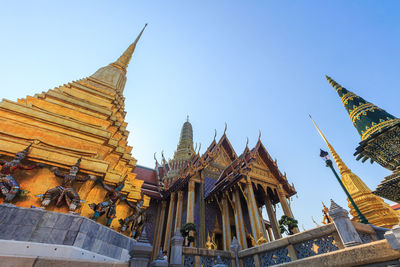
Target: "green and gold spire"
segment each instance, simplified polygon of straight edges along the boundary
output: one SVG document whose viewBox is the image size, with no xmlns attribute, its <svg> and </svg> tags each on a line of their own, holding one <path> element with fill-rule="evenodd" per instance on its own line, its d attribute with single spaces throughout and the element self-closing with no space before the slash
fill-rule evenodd
<svg viewBox="0 0 400 267">
<path fill-rule="evenodd" d="M 344 88 L 327 75 L 326 77 L 329 82 L 334 88 L 341 98 L 341 100 L 346 109 L 349 114 L 350 118 L 357 130 L 361 137 L 362 142 L 375 134 L 380 133 L 393 126 L 400 123 L 399 119 L 388 113 L 384 110 L 366 101 L 362 98 Z"/>
<path fill-rule="evenodd" d="M 328 147 L 340 172 L 341 180 L 347 190 L 362 213 L 370 223 L 376 226 L 388 228 L 391 228 L 399 223 L 400 219 L 397 213 L 386 203 L 379 197 L 373 194 L 366 184 L 355 174 L 348 168 L 337 153 L 314 121 L 310 116 L 311 119 L 318 132 Z M 349 200 L 348 207 L 350 208 L 350 212 L 353 216 L 353 220 L 359 221 L 358 214 Z"/>
</svg>

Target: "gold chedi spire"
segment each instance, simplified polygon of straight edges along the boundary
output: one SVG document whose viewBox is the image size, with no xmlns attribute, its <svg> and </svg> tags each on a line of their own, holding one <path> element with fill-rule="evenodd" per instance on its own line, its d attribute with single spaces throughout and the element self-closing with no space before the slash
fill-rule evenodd
<svg viewBox="0 0 400 267">
<path fill-rule="evenodd" d="M 192 156 L 194 152 L 193 145 L 193 131 L 191 123 L 189 121 L 189 116 L 187 116 L 187 120 L 186 121 L 183 125 L 181 131 L 179 142 L 173 159 L 175 160 L 182 161 L 189 160 L 191 156 Z"/>
<path fill-rule="evenodd" d="M 126 70 L 134 52 L 137 44 L 147 25 L 147 22 L 139 34 L 136 39 L 124 52 L 116 61 L 110 64 L 112 66 L 116 67 L 120 69 L 126 73 Z"/>
<path fill-rule="evenodd" d="M 311 119 L 319 133 L 327 145 L 339 169 L 342 182 L 354 200 L 354 201 L 364 215 L 370 223 L 376 226 L 388 228 L 391 228 L 399 223 L 400 219 L 396 212 L 386 203 L 379 197 L 373 194 L 366 184 L 355 174 L 348 168 L 328 141 L 310 115 Z M 353 220 L 359 220 L 356 212 L 350 202 L 348 204 L 350 212 L 353 216 Z"/>
</svg>

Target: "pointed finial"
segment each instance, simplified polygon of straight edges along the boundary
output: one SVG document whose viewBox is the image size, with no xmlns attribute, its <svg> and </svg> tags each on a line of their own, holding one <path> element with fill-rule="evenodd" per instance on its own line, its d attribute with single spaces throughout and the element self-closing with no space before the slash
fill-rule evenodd
<svg viewBox="0 0 400 267">
<path fill-rule="evenodd" d="M 260 141 L 261 137 L 261 130 L 259 128 L 259 132 L 258 141 Z"/>
<path fill-rule="evenodd" d="M 194 151 L 198 150 L 197 149 L 197 143 L 196 141 Z"/>
<path fill-rule="evenodd" d="M 225 122 L 224 135 L 226 134 L 227 128 L 227 123 Z"/>
<path fill-rule="evenodd" d="M 147 23 L 146 23 L 134 42 L 133 42 L 115 62 L 110 64 L 111 65 L 120 69 L 125 73 L 132 56 L 135 50 L 137 44 L 145 29 L 147 25 Z"/>
<path fill-rule="evenodd" d="M 144 227 L 142 232 L 138 240 L 139 243 L 149 243 L 149 239 L 148 241 L 146 230 L 145 227 Z"/>
<path fill-rule="evenodd" d="M 361 97 L 343 87 L 327 75 L 326 77 L 328 81 L 338 94 L 342 103 L 349 115 L 350 119 L 357 130 L 360 136 L 362 141 L 366 140 L 375 135 L 379 133 L 383 132 L 392 127 L 396 125 L 400 124 L 400 119 L 397 118 L 384 110 L 365 100 Z"/>
<path fill-rule="evenodd" d="M 346 172 L 350 172 L 350 170 L 345 164 L 328 141 L 313 119 L 312 119 L 311 115 L 309 115 L 314 125 L 322 138 L 325 142 L 335 161 L 339 169 L 341 175 Z M 320 156 L 322 157 L 328 155 L 326 151 L 321 150 Z"/>
<path fill-rule="evenodd" d="M 331 210 L 341 208 L 337 203 L 332 200 L 334 199 L 331 199 L 330 211 Z"/>
<path fill-rule="evenodd" d="M 189 122 L 189 115 L 187 115 L 187 122 Z"/>
<path fill-rule="evenodd" d="M 216 140 L 217 133 L 217 130 L 215 128 L 214 141 Z"/>
<path fill-rule="evenodd" d="M 197 154 L 201 153 L 200 152 L 201 147 L 201 143 L 199 143 L 199 148 Z"/>
<path fill-rule="evenodd" d="M 248 147 L 249 142 L 249 138 L 247 136 L 246 138 L 246 147 Z"/>
</svg>

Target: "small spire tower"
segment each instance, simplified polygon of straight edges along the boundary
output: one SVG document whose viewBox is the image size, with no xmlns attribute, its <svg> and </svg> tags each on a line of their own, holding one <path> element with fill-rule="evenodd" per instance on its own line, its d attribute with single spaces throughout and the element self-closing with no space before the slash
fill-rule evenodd
<svg viewBox="0 0 400 267">
<path fill-rule="evenodd" d="M 337 165 L 338 166 L 342 181 L 348 191 L 361 211 L 371 224 L 382 227 L 391 228 L 400 222 L 399 217 L 395 211 L 379 197 L 373 194 L 366 184 L 355 174 L 348 168 L 337 153 L 321 131 L 315 122 L 312 120 L 317 130 L 325 142 Z M 359 220 L 356 212 L 350 202 L 348 204 L 350 212 L 353 216 L 353 220 Z"/>
<path fill-rule="evenodd" d="M 400 123 L 400 120 L 382 109 L 367 101 L 350 91 L 343 87 L 328 76 L 326 76 L 327 80 L 334 88 L 339 95 L 343 104 L 345 108 L 349 114 L 351 120 L 361 137 L 362 141 L 366 140 L 371 137 L 386 130 L 387 129 L 395 125 Z"/>
</svg>

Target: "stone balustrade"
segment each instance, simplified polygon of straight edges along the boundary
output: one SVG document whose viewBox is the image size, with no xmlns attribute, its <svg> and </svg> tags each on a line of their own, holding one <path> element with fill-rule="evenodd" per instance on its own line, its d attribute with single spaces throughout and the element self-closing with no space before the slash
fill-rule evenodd
<svg viewBox="0 0 400 267">
<path fill-rule="evenodd" d="M 233 252 L 224 251 L 216 250 L 212 250 L 201 248 L 183 247 L 183 251 L 184 267 L 191 267 L 198 266 L 211 267 L 215 265 L 217 261 L 218 256 L 220 256 L 222 261 L 226 266 L 231 267 L 236 266 L 235 260 L 235 256 Z"/>
</svg>

